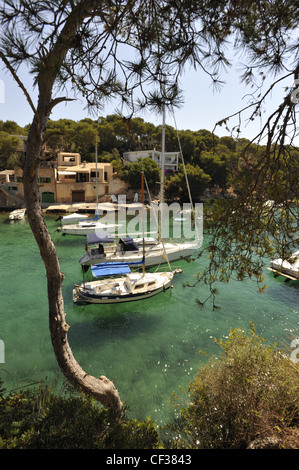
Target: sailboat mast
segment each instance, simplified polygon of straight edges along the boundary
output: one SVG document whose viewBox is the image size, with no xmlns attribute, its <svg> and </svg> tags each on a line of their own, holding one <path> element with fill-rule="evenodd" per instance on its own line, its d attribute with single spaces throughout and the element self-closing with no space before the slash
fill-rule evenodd
<svg viewBox="0 0 299 470">
<path fill-rule="evenodd" d="M 95 151 L 96 167 L 96 214 L 98 214 L 98 151 L 97 136 L 96 139 Z"/>
<path fill-rule="evenodd" d="M 160 163 L 161 171 L 160 202 L 159 218 L 158 223 L 158 240 L 161 241 L 162 235 L 162 206 L 164 198 L 164 173 L 165 151 L 165 105 L 163 105 L 162 120 L 162 138 L 161 155 L 161 159 Z"/>
<path fill-rule="evenodd" d="M 141 175 L 141 181 L 142 199 L 142 221 L 143 239 L 143 260 L 145 257 L 145 240 L 144 235 L 145 231 L 144 226 L 144 174 L 142 170 Z M 145 274 L 145 260 L 143 263 L 143 277 Z"/>
<path fill-rule="evenodd" d="M 160 203 L 163 203 L 164 195 L 164 172 L 165 152 L 165 106 L 163 106 L 162 126 L 162 139 L 161 158 L 161 184 L 160 199 Z"/>
</svg>

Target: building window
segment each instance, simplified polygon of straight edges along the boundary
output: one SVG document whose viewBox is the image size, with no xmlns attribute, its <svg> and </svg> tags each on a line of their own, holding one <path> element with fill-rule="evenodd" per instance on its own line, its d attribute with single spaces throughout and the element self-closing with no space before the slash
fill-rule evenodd
<svg viewBox="0 0 299 470">
<path fill-rule="evenodd" d="M 87 177 L 90 176 L 86 173 L 77 173 L 76 177 L 76 181 L 79 182 L 88 182 L 89 178 Z"/>
<path fill-rule="evenodd" d="M 95 182 L 96 181 L 96 177 L 97 173 L 96 171 L 91 171 L 90 174 L 90 178 L 91 182 Z M 98 173 L 98 181 L 99 179 L 99 171 Z"/>
<path fill-rule="evenodd" d="M 39 179 L 40 183 L 51 183 L 51 178 L 49 177 L 40 177 Z"/>
</svg>

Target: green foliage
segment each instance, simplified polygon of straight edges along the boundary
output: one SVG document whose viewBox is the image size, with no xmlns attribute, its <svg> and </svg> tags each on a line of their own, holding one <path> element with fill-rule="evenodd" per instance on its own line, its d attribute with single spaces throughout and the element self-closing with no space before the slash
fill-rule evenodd
<svg viewBox="0 0 299 470">
<path fill-rule="evenodd" d="M 203 151 L 200 156 L 199 161 L 200 166 L 204 172 L 210 176 L 213 183 L 222 187 L 226 187 L 230 173 L 229 163 L 230 157 L 230 151 L 226 146 L 222 145 L 218 145 L 210 151 Z"/>
<path fill-rule="evenodd" d="M 156 449 L 160 440 L 154 423 L 150 420 L 138 421 L 134 419 L 128 419 L 125 414 L 120 416 L 120 412 L 104 409 L 84 396 L 61 397 L 56 395 L 47 387 L 43 387 L 38 391 L 23 391 L 5 396 L 4 390 L 1 391 L 0 400 L 0 449 L 134 449 Z"/>
<path fill-rule="evenodd" d="M 298 365 L 294 363 L 277 349 L 266 344 L 264 340 L 257 335 L 253 326 L 250 335 L 239 329 L 232 330 L 227 340 L 217 341 L 223 352 L 219 359 L 211 359 L 209 363 L 200 369 L 197 376 L 190 385 L 188 390 L 190 403 L 182 412 L 179 432 L 186 437 L 175 445 L 209 449 L 214 448 L 246 448 L 250 442 L 260 436 L 281 436 L 285 430 L 295 426 L 299 427 L 299 408 L 298 404 L 299 382 L 299 372 Z"/>
<path fill-rule="evenodd" d="M 45 134 L 45 138 L 47 145 L 51 147 L 54 152 L 61 150 L 68 152 L 78 152 L 81 154 L 82 160 L 90 161 L 94 160 L 95 148 L 96 140 L 98 136 L 97 130 L 95 122 L 89 119 L 84 119 L 78 122 L 67 119 L 61 119 L 57 121 L 48 120 L 47 130 Z"/>
<path fill-rule="evenodd" d="M 211 181 L 211 177 L 203 171 L 200 167 L 192 165 L 188 163 L 186 166 L 186 171 L 190 189 L 193 201 L 197 201 L 200 197 L 205 189 Z M 179 198 L 183 202 L 189 202 L 189 197 L 186 179 L 183 167 L 182 165 L 179 165 L 179 170 L 174 176 L 170 177 L 165 186 L 165 197 L 171 200 L 174 198 Z"/>
<path fill-rule="evenodd" d="M 139 158 L 137 161 L 130 164 L 126 164 L 123 168 L 123 172 L 122 177 L 124 181 L 128 182 L 133 189 L 139 189 L 141 186 L 141 172 L 143 171 L 149 187 L 151 189 L 155 188 L 156 183 L 160 183 L 160 170 L 158 165 L 155 161 L 150 158 Z"/>
<path fill-rule="evenodd" d="M 20 164 L 20 160 L 22 153 L 23 148 L 23 144 L 21 140 L 17 136 L 11 135 L 4 131 L 0 131 L 0 170 L 13 169 L 15 165 Z"/>
<path fill-rule="evenodd" d="M 0 131 L 5 132 L 8 134 L 13 135 L 26 135 L 27 133 L 24 128 L 20 127 L 15 121 L 8 120 L 6 121 L 0 121 Z"/>
<path fill-rule="evenodd" d="M 230 171 L 228 180 L 237 195 L 235 199 L 221 200 L 216 200 L 209 206 L 206 202 L 205 209 L 211 215 L 205 218 L 205 228 L 209 235 L 209 239 L 205 248 L 209 253 L 209 266 L 200 273 L 198 283 L 204 282 L 212 286 L 214 282 L 220 281 L 228 282 L 231 277 L 240 280 L 255 278 L 261 291 L 265 289 L 263 271 L 266 261 L 280 257 L 284 259 L 289 259 L 298 238 L 298 207 L 295 202 L 298 197 L 298 186 L 299 168 L 298 151 L 290 147 L 286 147 L 283 151 L 273 148 L 271 154 L 267 154 L 264 147 L 244 141 L 237 142 L 236 150 L 227 161 Z"/>
</svg>

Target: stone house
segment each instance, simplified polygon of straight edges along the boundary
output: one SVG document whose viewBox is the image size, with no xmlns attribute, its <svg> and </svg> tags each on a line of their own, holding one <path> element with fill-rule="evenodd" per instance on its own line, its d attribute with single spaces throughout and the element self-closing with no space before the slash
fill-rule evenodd
<svg viewBox="0 0 299 470">
<path fill-rule="evenodd" d="M 81 157 L 79 153 L 58 152 L 57 161 L 46 161 L 41 164 L 39 170 L 39 184 L 41 203 L 50 203 L 95 202 L 97 193 L 99 197 L 110 193 L 118 194 L 126 191 L 127 185 L 123 181 L 114 178 L 113 167 L 111 163 L 93 163 L 81 162 Z M 0 190 L 2 182 L 4 188 L 22 200 L 24 197 L 24 190 L 22 180 L 22 169 L 16 166 L 14 170 L 7 170 L 0 173 Z M 98 182 L 96 187 L 96 174 Z"/>
</svg>

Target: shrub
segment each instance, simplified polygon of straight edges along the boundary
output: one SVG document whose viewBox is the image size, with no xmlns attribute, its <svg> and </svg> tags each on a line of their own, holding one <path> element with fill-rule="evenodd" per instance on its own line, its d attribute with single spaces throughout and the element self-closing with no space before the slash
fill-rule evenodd
<svg viewBox="0 0 299 470">
<path fill-rule="evenodd" d="M 253 440 L 263 437 L 281 437 L 294 426 L 298 433 L 299 417 L 298 401 L 299 387 L 299 366 L 285 356 L 275 347 L 266 346 L 263 339 L 258 337 L 252 327 L 250 336 L 246 336 L 242 330 L 232 330 L 227 341 L 218 341 L 223 351 L 221 358 L 212 360 L 198 372 L 197 376 L 189 387 L 189 396 L 191 403 L 181 412 L 180 429 L 180 436 L 185 436 L 185 442 L 182 438 L 176 443 L 176 447 L 209 448 L 246 448 Z"/>
<path fill-rule="evenodd" d="M 43 387 L 38 391 L 23 391 L 9 395 L 5 397 L 2 390 L 0 397 L 0 449 L 80 449 L 152 449 L 157 447 L 159 439 L 154 423 L 148 419 L 140 422 L 136 420 L 128 419 L 125 414 L 105 409 L 83 396 L 73 396 L 65 398 L 55 395 L 48 387 Z"/>
</svg>

